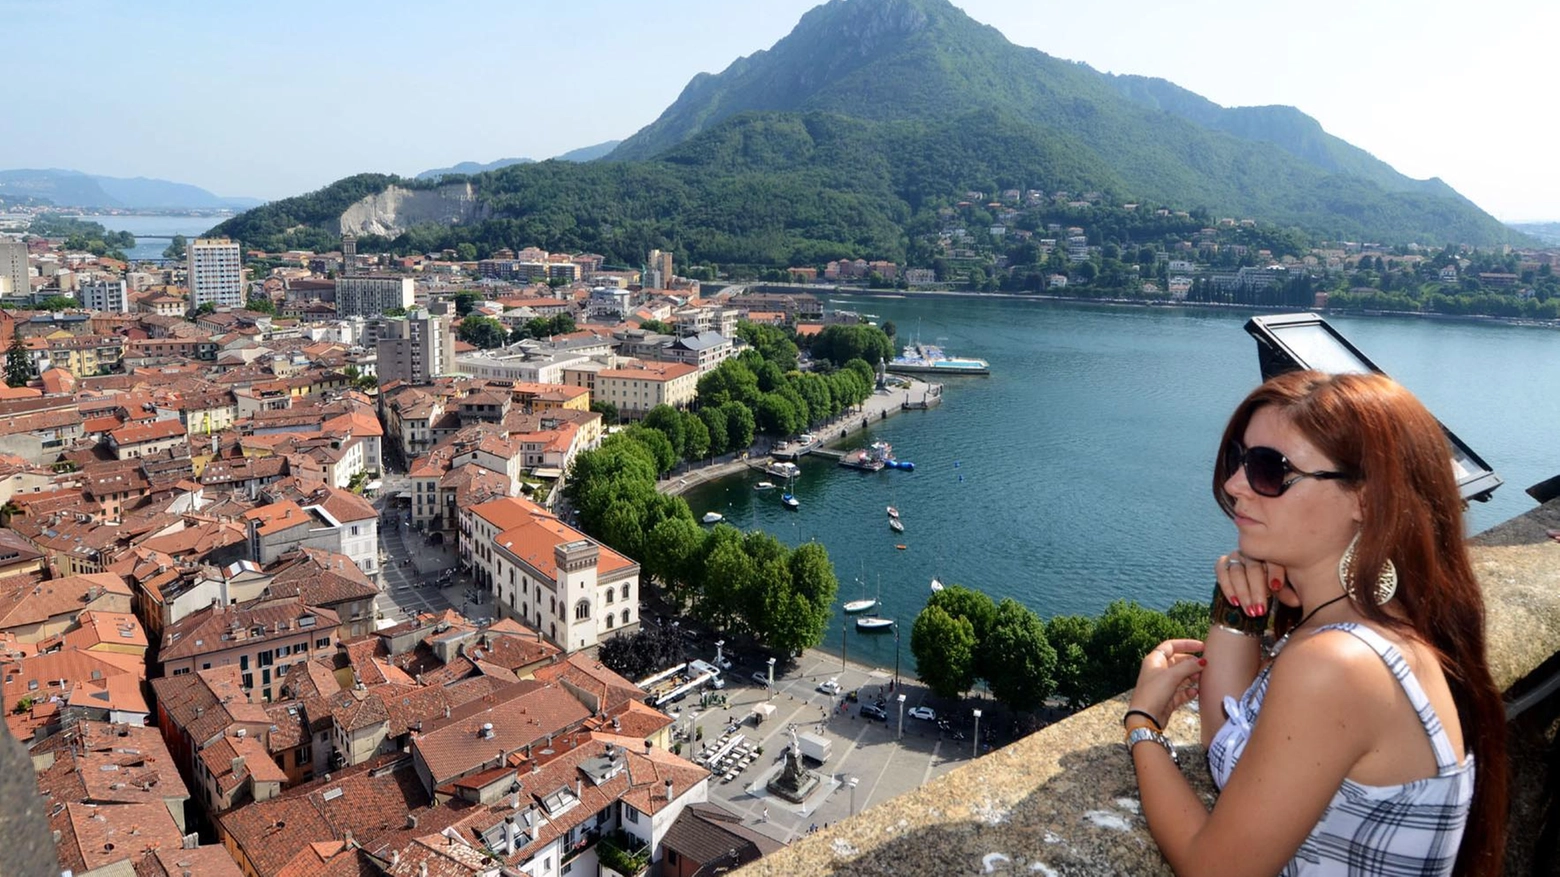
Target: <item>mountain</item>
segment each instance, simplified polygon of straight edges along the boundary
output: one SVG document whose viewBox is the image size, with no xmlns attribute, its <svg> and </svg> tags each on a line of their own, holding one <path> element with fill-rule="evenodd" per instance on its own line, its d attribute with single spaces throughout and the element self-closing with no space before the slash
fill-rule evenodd
<svg viewBox="0 0 1560 877">
<path fill-rule="evenodd" d="M 1224 108 L 1163 80 L 1109 75 L 1008 42 L 996 29 L 977 23 L 945 0 L 833 0 L 806 13 L 792 32 L 769 49 L 737 60 L 721 73 L 696 75 L 661 117 L 623 142 L 607 159 L 644 161 L 744 111 L 830 112 L 873 121 L 939 120 L 984 110 L 1010 116 L 1096 156 L 1119 175 L 1121 196 L 1180 205 L 1202 205 L 1216 212 L 1299 225 L 1322 234 L 1361 223 L 1369 236 L 1494 243 L 1510 236 L 1502 226 L 1439 180 L 1414 181 L 1348 143 L 1326 133 L 1315 120 L 1290 107 Z M 1376 219 L 1389 214 L 1403 218 L 1395 227 L 1378 227 Z"/>
<path fill-rule="evenodd" d="M 426 170 L 416 175 L 415 180 L 436 180 L 441 177 L 452 174 L 473 175 L 517 164 L 531 163 L 536 160 L 529 158 L 502 158 L 491 162 L 485 163 L 465 161 L 451 167 Z"/>
<path fill-rule="evenodd" d="M 43 198 L 58 206 L 91 209 L 154 210 L 213 210 L 248 209 L 265 203 L 259 199 L 221 197 L 196 186 L 150 178 L 119 178 L 86 174 L 78 171 L 55 169 L 21 169 L 0 171 L 0 196 Z"/>
<path fill-rule="evenodd" d="M 1513 222 L 1507 224 L 1514 229 L 1537 239 L 1550 246 L 1560 245 L 1560 222 L 1547 221 L 1549 222 Z"/>
<path fill-rule="evenodd" d="M 453 174 L 470 175 L 492 171 L 517 164 L 533 163 L 535 159 L 525 158 L 504 158 L 487 163 L 481 163 L 466 161 L 451 167 L 427 170 L 416 175 L 415 180 L 436 180 L 444 176 Z M 556 156 L 554 160 L 573 162 L 588 162 L 602 157 L 612 152 L 622 141 L 613 140 L 580 148 Z"/>
<path fill-rule="evenodd" d="M 223 223 L 221 232 L 266 249 L 331 246 L 344 228 L 378 238 L 359 245 L 421 253 L 473 242 L 480 252 L 529 246 L 599 252 L 615 262 L 634 264 L 651 248 L 673 249 L 683 262 L 762 266 L 816 264 L 835 258 L 906 259 L 925 266 L 936 256 L 927 247 L 948 224 L 938 214 L 974 191 L 992 194 L 1006 189 L 1104 193 L 1106 204 L 1130 201 L 1190 212 L 1180 219 L 1114 218 L 1099 233 L 1125 241 L 1183 241 L 1221 217 L 1255 219 L 1261 230 L 1247 246 L 1290 252 L 1306 240 L 1495 244 L 1522 239 L 1438 180 L 1411 180 L 1287 106 L 1226 109 L 1163 80 L 1108 75 L 1013 44 L 943 0 L 834 0 L 805 14 L 791 35 L 714 75 L 697 75 L 660 118 L 617 146 L 603 161 L 521 163 L 469 176 L 458 186 L 375 175 L 354 176 L 314 193 L 269 204 Z M 1082 218 L 1058 215 L 1045 220 L 1079 225 Z"/>
</svg>

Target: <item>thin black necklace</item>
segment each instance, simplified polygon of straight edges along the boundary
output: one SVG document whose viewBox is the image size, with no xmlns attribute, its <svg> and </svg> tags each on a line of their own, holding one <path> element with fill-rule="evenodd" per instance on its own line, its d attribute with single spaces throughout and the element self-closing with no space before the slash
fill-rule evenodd
<svg viewBox="0 0 1560 877">
<path fill-rule="evenodd" d="M 1304 615 L 1300 621 L 1286 634 L 1286 637 L 1296 631 L 1321 610 L 1335 603 L 1348 597 L 1348 593 L 1344 593 L 1337 596 L 1320 604 Z"/>
</svg>

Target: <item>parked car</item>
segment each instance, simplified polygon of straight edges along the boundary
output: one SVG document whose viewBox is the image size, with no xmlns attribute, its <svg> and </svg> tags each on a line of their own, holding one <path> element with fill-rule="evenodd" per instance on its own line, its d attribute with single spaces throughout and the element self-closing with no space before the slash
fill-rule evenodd
<svg viewBox="0 0 1560 877">
<path fill-rule="evenodd" d="M 716 659 L 715 664 L 724 670 L 729 670 L 732 666 L 732 660 L 727 656 L 722 655 L 722 656 Z"/>
<path fill-rule="evenodd" d="M 936 716 L 935 711 L 928 707 L 922 706 L 918 706 L 908 710 L 908 715 L 912 718 L 929 721 L 936 721 Z"/>
<path fill-rule="evenodd" d="M 767 687 L 769 683 L 768 674 L 764 671 L 755 671 L 750 677 L 756 684 Z"/>
<path fill-rule="evenodd" d="M 841 690 L 837 679 L 832 678 L 819 684 L 816 688 L 817 691 L 831 695 L 837 695 Z"/>
<path fill-rule="evenodd" d="M 718 690 L 725 688 L 725 682 L 722 676 L 716 675 L 711 678 L 707 684 L 709 688 Z"/>
<path fill-rule="evenodd" d="M 870 703 L 862 703 L 860 707 L 860 714 L 865 718 L 874 719 L 887 722 L 887 712 L 883 707 Z"/>
</svg>

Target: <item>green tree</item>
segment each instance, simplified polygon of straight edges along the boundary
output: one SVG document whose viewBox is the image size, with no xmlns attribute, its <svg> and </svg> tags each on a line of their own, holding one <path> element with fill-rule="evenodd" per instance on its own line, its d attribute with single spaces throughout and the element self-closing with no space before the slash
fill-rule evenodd
<svg viewBox="0 0 1560 877">
<path fill-rule="evenodd" d="M 269 296 L 262 294 L 250 295 L 246 301 L 246 308 L 249 310 L 273 316 L 277 314 L 276 306 Z"/>
<path fill-rule="evenodd" d="M 765 393 L 759 399 L 753 413 L 759 433 L 777 437 L 795 434 L 805 429 L 806 423 L 803 416 L 792 402 L 779 393 Z"/>
<path fill-rule="evenodd" d="M 61 295 L 52 295 L 42 300 L 38 305 L 39 309 L 47 311 L 59 311 L 79 308 L 80 304 L 75 299 Z"/>
<path fill-rule="evenodd" d="M 738 359 L 727 359 L 714 369 L 701 376 L 698 380 L 696 393 L 701 405 L 706 407 L 721 406 L 730 401 L 751 405 L 756 402 L 760 394 L 758 378 L 750 368 Z"/>
<path fill-rule="evenodd" d="M 186 257 L 186 250 L 187 242 L 185 236 L 176 234 L 172 236 L 171 242 L 165 249 L 162 254 L 163 258 L 175 261 L 184 260 Z"/>
<path fill-rule="evenodd" d="M 555 335 L 565 335 L 574 333 L 578 328 L 574 318 L 570 315 L 563 312 L 552 317 L 549 321 L 549 330 L 548 334 Z"/>
<path fill-rule="evenodd" d="M 710 455 L 710 433 L 702 418 L 690 410 L 681 412 L 685 442 L 683 450 L 685 459 L 692 460 L 698 460 Z"/>
<path fill-rule="evenodd" d="M 700 581 L 701 564 L 707 532 L 690 519 L 671 518 L 660 522 L 653 529 L 645 544 L 644 565 L 647 573 L 661 582 L 678 603 L 696 596 L 695 588 Z"/>
<path fill-rule="evenodd" d="M 612 403 L 600 400 L 596 400 L 591 403 L 590 410 L 598 413 L 602 415 L 603 423 L 608 425 L 612 425 L 617 423 L 619 419 L 619 413 L 616 406 Z"/>
<path fill-rule="evenodd" d="M 978 643 L 973 627 L 968 619 L 953 617 L 936 605 L 928 605 L 917 617 L 912 628 L 911 650 L 916 659 L 918 677 L 941 697 L 952 698 L 961 696 L 974 685 Z"/>
<path fill-rule="evenodd" d="M 13 337 L 7 352 L 6 365 L 6 383 L 10 388 L 25 387 L 31 379 L 32 371 L 31 363 L 21 335 L 17 333 Z"/>
<path fill-rule="evenodd" d="M 399 306 L 394 307 L 383 310 L 383 316 L 395 318 L 396 317 L 405 317 L 408 313 L 407 307 Z"/>
<path fill-rule="evenodd" d="M 752 445 L 755 437 L 756 422 L 752 411 L 740 402 L 731 401 L 720 406 L 727 419 L 726 432 L 728 441 L 727 450 L 734 451 L 746 449 Z"/>
<path fill-rule="evenodd" d="M 454 296 L 454 300 L 457 316 L 463 317 L 470 313 L 473 308 L 481 299 L 480 294 L 470 291 L 460 291 Z"/>
<path fill-rule="evenodd" d="M 737 335 L 761 355 L 765 361 L 773 363 L 783 372 L 795 370 L 798 362 L 799 350 L 791 335 L 787 330 L 768 325 L 742 321 L 737 325 Z"/>
<path fill-rule="evenodd" d="M 639 328 L 646 332 L 658 334 L 675 335 L 677 330 L 672 325 L 662 321 L 653 319 L 643 321 L 639 324 Z"/>
<path fill-rule="evenodd" d="M 465 262 L 477 261 L 478 257 L 478 251 L 475 245 L 469 242 L 462 242 L 456 246 L 457 255 L 460 261 Z"/>
<path fill-rule="evenodd" d="M 661 431 L 636 423 L 620 433 L 627 439 L 639 443 L 652 453 L 656 462 L 656 472 L 657 476 L 671 471 L 677 464 L 679 457 L 669 438 Z"/>
<path fill-rule="evenodd" d="M 1210 621 L 1208 604 L 1196 601 L 1176 601 L 1165 613 L 1170 619 L 1181 626 L 1181 637 L 1202 640 L 1206 638 Z"/>
<path fill-rule="evenodd" d="M 676 459 L 684 458 L 686 437 L 685 422 L 681 412 L 668 405 L 662 404 L 654 407 L 646 414 L 642 421 L 644 427 L 660 431 L 669 441 Z"/>
<path fill-rule="evenodd" d="M 1066 699 L 1070 709 L 1080 709 L 1093 703 L 1090 693 L 1093 689 L 1088 648 L 1093 635 L 1094 620 L 1085 615 L 1053 616 L 1046 624 L 1046 635 L 1057 656 L 1057 665 L 1055 673 L 1057 694 Z"/>
<path fill-rule="evenodd" d="M 894 347 L 887 335 L 879 328 L 865 324 L 834 324 L 826 327 L 814 338 L 810 350 L 815 358 L 828 360 L 838 365 L 843 365 L 854 359 L 861 359 L 870 364 L 892 359 Z"/>
<path fill-rule="evenodd" d="M 1040 707 L 1055 688 L 1057 653 L 1046 638 L 1044 623 L 1033 611 L 1009 598 L 997 605 L 991 628 L 980 641 L 983 673 L 996 699 L 1017 711 L 1029 711 Z"/>
<path fill-rule="evenodd" d="M 1091 698 L 1097 702 L 1131 688 L 1135 683 L 1143 656 L 1162 641 L 1181 636 L 1184 632 L 1180 624 L 1164 614 L 1141 606 L 1134 601 L 1118 600 L 1111 603 L 1095 624 L 1088 648 L 1090 662 L 1095 670 Z"/>
<path fill-rule="evenodd" d="M 479 315 L 465 317 L 461 322 L 456 334 L 459 339 L 482 349 L 492 349 L 504 346 L 508 338 L 508 333 L 500 322 L 495 318 Z"/>
<path fill-rule="evenodd" d="M 724 454 L 730 447 L 727 431 L 727 417 L 725 412 L 718 407 L 705 407 L 698 412 L 699 419 L 704 423 L 708 440 L 709 454 L 714 455 Z"/>
</svg>

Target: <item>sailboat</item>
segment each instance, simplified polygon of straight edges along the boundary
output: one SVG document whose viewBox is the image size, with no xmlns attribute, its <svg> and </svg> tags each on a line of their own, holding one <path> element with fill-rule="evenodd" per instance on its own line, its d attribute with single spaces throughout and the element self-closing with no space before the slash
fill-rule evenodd
<svg viewBox="0 0 1560 877">
<path fill-rule="evenodd" d="M 899 533 L 904 532 L 905 528 L 903 524 L 898 517 L 888 519 L 889 526 L 894 532 Z"/>
<path fill-rule="evenodd" d="M 865 597 L 847 602 L 841 607 L 846 614 L 854 614 L 867 611 L 878 605 L 878 598 L 867 598 Z M 862 583 L 864 588 L 864 583 L 858 575 L 857 583 Z"/>
<path fill-rule="evenodd" d="M 782 496 L 781 500 L 783 505 L 790 510 L 799 510 L 799 500 L 791 493 L 787 491 Z"/>
<path fill-rule="evenodd" d="M 895 623 L 893 619 L 874 615 L 858 617 L 855 622 L 858 632 L 882 632 L 892 627 Z M 878 579 L 878 600 L 871 601 L 875 604 L 879 602 L 881 594 L 881 575 Z"/>
<path fill-rule="evenodd" d="M 931 579 L 931 583 L 930 585 L 931 591 L 935 593 L 944 590 L 944 584 L 935 576 Z"/>
<path fill-rule="evenodd" d="M 894 518 L 896 519 L 900 517 L 900 513 L 895 506 L 889 505 L 891 506 L 887 506 L 887 513 L 890 518 Z"/>
</svg>

